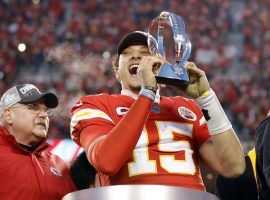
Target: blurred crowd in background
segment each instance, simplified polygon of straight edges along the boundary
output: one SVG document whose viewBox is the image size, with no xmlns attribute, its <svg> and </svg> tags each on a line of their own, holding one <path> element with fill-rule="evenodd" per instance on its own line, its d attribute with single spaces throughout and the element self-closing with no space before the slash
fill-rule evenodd
<svg viewBox="0 0 270 200">
<path fill-rule="evenodd" d="M 55 111 L 51 123 L 50 138 L 70 138 L 69 131 L 69 111 L 71 107 L 79 97 L 86 94 L 103 93 L 116 93 L 120 92 L 120 86 L 113 73 L 111 66 L 111 58 L 116 51 L 117 45 L 123 35 L 135 30 L 147 31 L 150 22 L 164 10 L 169 11 L 181 16 L 185 21 L 187 33 L 192 43 L 192 54 L 189 60 L 195 62 L 197 66 L 206 72 L 212 87 L 216 92 L 223 107 L 242 141 L 254 139 L 255 129 L 261 120 L 265 118 L 270 107 L 270 0 L 264 0 L 161 0 L 112 0 L 108 1 L 102 0 L 1 0 L 0 5 L 0 92 L 1 96 L 7 88 L 15 84 L 28 82 L 36 84 L 41 89 L 54 91 L 60 98 L 60 106 Z M 176 91 L 171 88 L 167 88 L 163 91 L 163 95 L 177 95 Z"/>
</svg>

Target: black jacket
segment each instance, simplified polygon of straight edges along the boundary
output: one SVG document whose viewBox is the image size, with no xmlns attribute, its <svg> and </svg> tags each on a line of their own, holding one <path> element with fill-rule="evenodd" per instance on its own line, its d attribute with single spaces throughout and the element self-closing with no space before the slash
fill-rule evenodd
<svg viewBox="0 0 270 200">
<path fill-rule="evenodd" d="M 221 200 L 258 200 L 258 196 L 256 182 L 250 157 L 247 154 L 245 157 L 246 164 L 246 168 L 243 174 L 240 176 L 236 178 L 227 178 L 223 177 L 220 175 L 217 176 L 216 183 L 216 194 L 220 199 Z"/>
<path fill-rule="evenodd" d="M 270 200 L 270 116 L 261 122 L 261 123 L 256 130 L 256 141 L 255 145 L 256 153 L 256 163 L 257 177 L 259 188 L 258 187 L 259 195 L 259 199 L 262 200 Z"/>
</svg>

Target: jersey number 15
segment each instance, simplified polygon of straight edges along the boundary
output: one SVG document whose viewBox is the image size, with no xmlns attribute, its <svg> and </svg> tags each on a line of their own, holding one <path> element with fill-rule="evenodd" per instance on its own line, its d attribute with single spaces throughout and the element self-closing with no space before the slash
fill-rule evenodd
<svg viewBox="0 0 270 200">
<path fill-rule="evenodd" d="M 160 162 L 160 166 L 169 173 L 185 174 L 194 175 L 196 171 L 196 168 L 192 157 L 193 151 L 190 144 L 188 140 L 176 140 L 174 136 L 175 134 L 179 134 L 188 137 L 192 138 L 192 125 L 174 122 L 155 121 L 156 126 L 158 131 L 159 143 L 157 144 L 158 150 L 166 153 L 166 155 L 159 155 L 159 160 L 149 160 L 149 144 L 148 133 L 146 127 L 144 128 L 133 153 L 133 162 L 128 163 L 129 177 L 134 176 L 142 174 L 158 174 L 157 162 Z M 177 152 L 184 152 L 185 155 L 183 160 L 177 160 L 173 154 Z"/>
</svg>

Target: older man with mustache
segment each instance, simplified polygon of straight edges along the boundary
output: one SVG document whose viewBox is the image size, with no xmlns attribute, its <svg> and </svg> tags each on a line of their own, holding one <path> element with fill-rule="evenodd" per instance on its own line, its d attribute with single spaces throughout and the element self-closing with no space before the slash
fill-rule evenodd
<svg viewBox="0 0 270 200">
<path fill-rule="evenodd" d="M 0 183 L 0 195 L 1 199 L 24 199 L 55 200 L 60 199 L 66 194 L 76 190 L 71 178 L 69 165 L 57 156 L 44 151 L 48 146 L 46 141 L 49 125 L 49 117 L 50 113 L 49 109 L 57 107 L 58 103 L 58 99 L 56 95 L 52 93 L 41 93 L 38 88 L 31 84 L 15 85 L 5 92 L 1 98 L 0 105 Z"/>
</svg>

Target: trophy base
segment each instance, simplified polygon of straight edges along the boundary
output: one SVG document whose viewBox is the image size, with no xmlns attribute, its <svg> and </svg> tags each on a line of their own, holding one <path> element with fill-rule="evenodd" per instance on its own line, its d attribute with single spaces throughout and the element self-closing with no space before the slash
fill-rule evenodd
<svg viewBox="0 0 270 200">
<path fill-rule="evenodd" d="M 171 86 L 186 87 L 188 86 L 190 82 L 186 80 L 180 79 L 167 78 L 167 77 L 156 76 L 157 83 L 162 84 L 170 85 Z"/>
</svg>

